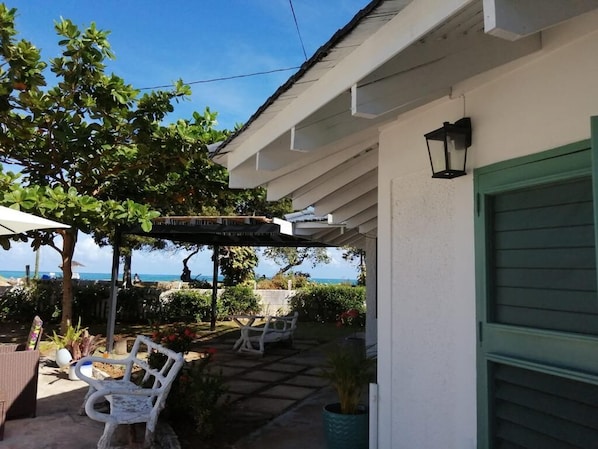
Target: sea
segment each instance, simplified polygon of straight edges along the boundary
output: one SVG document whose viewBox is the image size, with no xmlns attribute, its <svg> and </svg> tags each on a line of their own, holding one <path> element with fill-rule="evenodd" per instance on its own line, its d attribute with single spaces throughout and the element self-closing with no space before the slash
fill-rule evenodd
<svg viewBox="0 0 598 449">
<path fill-rule="evenodd" d="M 172 282 L 180 280 L 180 274 L 150 274 L 138 273 L 142 282 Z M 110 281 L 111 277 L 110 273 L 76 272 L 80 280 Z M 356 279 L 320 278 L 311 278 L 311 281 L 321 284 L 349 284 L 354 285 L 357 283 Z M 0 277 L 8 279 L 13 279 L 24 278 L 26 275 L 25 271 L 4 271 L 0 270 Z M 37 274 L 39 278 L 60 278 L 62 274 L 60 271 L 54 272 L 45 272 L 41 271 Z M 212 276 L 199 275 L 194 279 L 212 282 Z M 30 277 L 33 277 L 33 271 L 30 271 Z M 221 281 L 223 280 L 221 276 L 217 279 Z M 122 278 L 122 272 L 118 275 Z"/>
</svg>

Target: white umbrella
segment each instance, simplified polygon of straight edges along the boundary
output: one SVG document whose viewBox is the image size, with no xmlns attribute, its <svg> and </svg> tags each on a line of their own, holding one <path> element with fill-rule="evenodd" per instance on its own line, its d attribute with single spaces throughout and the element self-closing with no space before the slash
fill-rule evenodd
<svg viewBox="0 0 598 449">
<path fill-rule="evenodd" d="M 33 230 L 40 229 L 70 228 L 70 226 L 50 220 L 34 215 L 22 212 L 12 209 L 0 206 L 0 235 L 9 235 L 18 234 Z"/>
</svg>

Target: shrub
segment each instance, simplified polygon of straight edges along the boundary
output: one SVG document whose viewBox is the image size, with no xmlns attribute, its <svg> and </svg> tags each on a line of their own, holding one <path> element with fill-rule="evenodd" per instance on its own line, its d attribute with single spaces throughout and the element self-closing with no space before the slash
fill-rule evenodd
<svg viewBox="0 0 598 449">
<path fill-rule="evenodd" d="M 33 294 L 31 289 L 23 287 L 15 287 L 5 292 L 0 299 L 0 319 L 4 320 L 7 319 L 30 319 L 37 314 L 37 301 Z"/>
<path fill-rule="evenodd" d="M 163 305 L 160 318 L 164 322 L 174 322 L 178 321 L 191 322 L 195 322 L 210 321 L 211 313 L 211 295 L 195 290 L 179 290 L 168 295 L 167 300 Z"/>
<path fill-rule="evenodd" d="M 310 274 L 298 272 L 297 273 L 283 274 L 278 274 L 270 279 L 259 279 L 256 286 L 260 289 L 273 289 L 286 290 L 288 287 L 288 282 L 291 281 L 292 288 L 294 289 L 306 287 L 310 285 Z"/>
<path fill-rule="evenodd" d="M 259 313 L 261 309 L 260 298 L 254 291 L 251 286 L 245 285 L 237 285 L 225 288 L 220 297 L 220 300 L 222 308 L 219 312 L 219 316 L 223 317 L 238 314 L 244 314 Z"/>
<path fill-rule="evenodd" d="M 290 299 L 290 310 L 299 312 L 300 319 L 304 321 L 329 322 L 337 322 L 342 314 L 350 309 L 354 309 L 361 313 L 365 312 L 365 287 L 354 287 L 343 285 L 311 285 L 313 286 L 298 290 L 295 296 Z"/>
</svg>

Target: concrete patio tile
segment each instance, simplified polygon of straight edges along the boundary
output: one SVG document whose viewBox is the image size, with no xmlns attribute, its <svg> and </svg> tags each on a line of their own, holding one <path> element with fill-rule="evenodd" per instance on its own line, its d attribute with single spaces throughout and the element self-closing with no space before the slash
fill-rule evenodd
<svg viewBox="0 0 598 449">
<path fill-rule="evenodd" d="M 263 360 L 254 360 L 247 358 L 240 357 L 238 358 L 232 358 L 228 360 L 218 362 L 216 363 L 234 367 L 252 368 L 252 369 L 258 366 L 263 365 Z"/>
<path fill-rule="evenodd" d="M 227 382 L 226 383 L 229 388 L 229 392 L 234 393 L 239 393 L 247 395 L 251 394 L 264 387 L 269 384 L 266 382 L 260 382 L 241 379 L 234 379 Z"/>
<path fill-rule="evenodd" d="M 285 380 L 283 384 L 291 385 L 311 387 L 322 387 L 329 384 L 328 380 L 318 376 L 303 375 L 299 375 Z"/>
<path fill-rule="evenodd" d="M 246 407 L 255 413 L 260 413 L 268 415 L 271 417 L 279 415 L 285 410 L 297 402 L 293 399 L 270 398 L 258 397 L 254 397 L 249 399 L 246 399 L 242 402 L 246 403 Z"/>
<path fill-rule="evenodd" d="M 214 374 L 219 374 L 221 373 L 223 377 L 227 378 L 236 377 L 241 373 L 245 370 L 244 369 L 225 366 L 214 365 L 210 367 L 210 372 Z"/>
<path fill-rule="evenodd" d="M 301 371 L 305 369 L 305 366 L 300 364 L 282 363 L 275 363 L 277 364 L 272 364 L 267 367 L 269 370 L 276 371 L 291 373 L 296 373 Z"/>
<path fill-rule="evenodd" d="M 247 373 L 243 375 L 243 379 L 252 380 L 262 381 L 267 382 L 277 382 L 288 377 L 288 373 L 263 370 L 252 371 Z"/>
<path fill-rule="evenodd" d="M 311 368 L 302 373 L 302 374 L 306 375 L 315 376 L 319 376 L 320 373 L 322 368 L 320 366 L 316 366 L 316 367 Z"/>
<path fill-rule="evenodd" d="M 286 385 L 277 385 L 261 392 L 260 391 L 260 396 L 272 396 L 280 398 L 290 398 L 295 400 L 304 398 L 308 396 L 317 390 L 317 388 L 311 388 L 298 386 Z"/>
</svg>

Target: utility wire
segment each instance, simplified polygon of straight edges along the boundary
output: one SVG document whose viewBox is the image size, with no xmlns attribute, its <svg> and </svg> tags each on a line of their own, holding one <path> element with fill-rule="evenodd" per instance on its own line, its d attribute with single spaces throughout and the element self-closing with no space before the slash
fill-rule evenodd
<svg viewBox="0 0 598 449">
<path fill-rule="evenodd" d="M 196 84 L 202 84 L 223 81 L 242 78 L 257 76 L 279 72 L 285 71 L 296 70 L 300 68 L 298 65 L 294 67 L 284 68 L 267 71 L 256 72 L 247 74 L 236 75 L 216 78 L 186 82 L 185 84 L 191 85 Z M 308 59 L 304 44 L 298 24 L 292 1 L 293 0 L 289 0 L 289 3 L 300 42 L 305 60 Z M 161 85 L 139 88 L 139 90 L 151 90 L 155 89 L 168 88 L 173 86 L 173 84 L 167 84 L 165 85 Z"/>
<path fill-rule="evenodd" d="M 243 78 L 256 76 L 269 74 L 279 72 L 285 71 L 296 70 L 300 68 L 300 66 L 294 66 L 296 67 L 291 67 L 251 73 L 245 74 L 222 77 L 188 82 L 183 83 L 189 85 L 196 84 L 201 84 Z M 175 84 L 165 84 L 167 85 L 162 85 L 147 87 L 138 88 L 138 90 L 148 90 L 166 88 L 172 87 Z"/>
<path fill-rule="evenodd" d="M 289 0 L 289 4 L 291 9 L 294 21 L 298 35 L 300 41 L 304 56 L 305 61 L 306 60 L 308 59 L 305 48 L 304 44 L 300 31 L 295 13 L 292 1 L 293 0 Z"/>
</svg>

